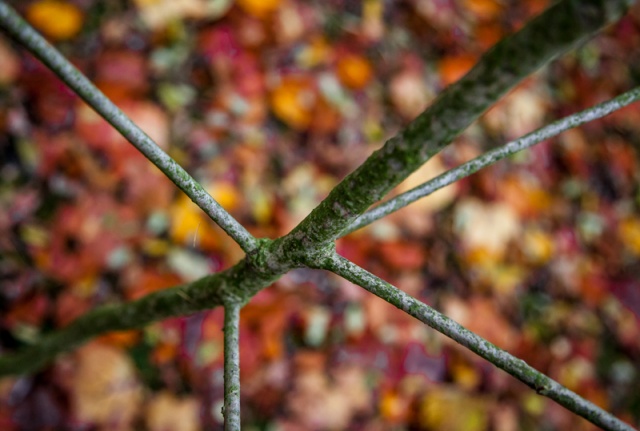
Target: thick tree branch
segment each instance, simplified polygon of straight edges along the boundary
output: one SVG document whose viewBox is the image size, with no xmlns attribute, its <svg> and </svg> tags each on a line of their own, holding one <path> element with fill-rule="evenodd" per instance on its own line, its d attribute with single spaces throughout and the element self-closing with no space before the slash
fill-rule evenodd
<svg viewBox="0 0 640 431">
<path fill-rule="evenodd" d="M 626 431 L 634 431 L 632 427 L 536 370 L 520 359 L 513 356 L 472 332 L 431 307 L 421 302 L 334 252 L 321 262 L 315 268 L 328 270 L 360 286 L 457 342 L 513 376 L 540 394 L 547 397 L 605 430 Z"/>
<path fill-rule="evenodd" d="M 240 364 L 239 335 L 240 305 L 235 303 L 225 304 L 224 333 L 224 406 L 223 411 L 225 431 L 239 431 L 241 428 L 240 403 Z"/>
<path fill-rule="evenodd" d="M 0 356 L 0 375 L 23 374 L 37 371 L 48 363 L 58 354 L 76 347 L 94 337 L 106 332 L 137 328 L 153 322 L 171 317 L 187 315 L 225 304 L 243 305 L 260 290 L 276 281 L 288 268 L 283 268 L 281 272 L 275 272 L 267 269 L 263 263 L 266 250 L 266 240 L 259 240 L 261 245 L 257 250 L 234 266 L 222 272 L 204 277 L 191 283 L 151 294 L 130 303 L 106 305 L 89 312 L 76 320 L 66 327 L 45 336 L 35 344 L 17 352 Z"/>
<path fill-rule="evenodd" d="M 502 40 L 484 55 L 473 69 L 460 80 L 446 89 L 431 106 L 379 150 L 375 152 L 359 167 L 334 188 L 327 198 L 288 235 L 275 245 L 288 249 L 291 255 L 304 255 L 305 251 L 333 241 L 360 215 L 456 137 L 489 107 L 524 78 L 547 63 L 555 57 L 587 39 L 605 25 L 618 19 L 630 1 L 620 0 L 565 0 L 557 3 L 529 22 L 518 32 Z"/>
<path fill-rule="evenodd" d="M 77 69 L 11 8 L 4 1 L 0 1 L 0 27 L 22 44 L 35 56 L 46 65 L 90 106 L 107 121 L 186 194 L 197 205 L 248 253 L 256 247 L 256 239 L 214 200 L 207 191 L 155 143 Z"/>
<path fill-rule="evenodd" d="M 640 86 L 610 100 L 569 116 L 565 117 L 502 146 L 489 151 L 482 155 L 442 174 L 366 212 L 355 220 L 340 236 L 346 235 L 370 224 L 377 220 L 398 210 L 432 193 L 507 157 L 557 135 L 563 132 L 607 115 L 640 99 Z"/>
</svg>

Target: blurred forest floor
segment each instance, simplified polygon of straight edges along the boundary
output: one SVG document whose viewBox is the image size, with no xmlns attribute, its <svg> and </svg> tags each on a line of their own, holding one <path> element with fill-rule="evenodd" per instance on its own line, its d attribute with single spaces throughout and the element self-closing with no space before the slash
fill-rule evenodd
<svg viewBox="0 0 640 431">
<path fill-rule="evenodd" d="M 545 0 L 328 0 L 139 0 L 9 1 L 257 237 L 286 235 L 346 175 L 426 107 L 442 89 L 465 73 L 490 46 L 548 6 Z M 640 107 L 635 105 L 541 144 L 451 186 L 339 241 L 338 252 L 425 302 L 626 421 L 640 426 L 640 197 L 638 164 Z M 0 35 L 0 352 L 7 352 L 33 342 L 98 305 L 129 300 L 229 267 L 242 257 L 241 250 L 153 166 L 27 52 Z M 589 430 L 595 428 L 476 356 L 356 286 L 321 271 L 296 270 L 256 296 L 241 314 L 243 428 L 249 430 Z M 108 334 L 65 356 L 36 376 L 0 379 L 0 428 L 4 430 L 194 430 L 220 427 L 222 399 L 222 308 L 210 312 L 159 322 L 141 330 Z M 398 193 L 544 124 L 622 93 L 640 82 L 640 8 L 636 8 L 614 27 L 527 79 L 453 143 L 398 188 Z"/>
</svg>

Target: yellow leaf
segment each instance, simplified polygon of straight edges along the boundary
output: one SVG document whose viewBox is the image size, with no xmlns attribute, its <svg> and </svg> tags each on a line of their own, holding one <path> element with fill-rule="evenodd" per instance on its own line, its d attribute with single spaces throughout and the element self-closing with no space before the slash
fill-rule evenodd
<svg viewBox="0 0 640 431">
<path fill-rule="evenodd" d="M 362 7 L 362 34 L 368 39 L 372 41 L 379 41 L 384 35 L 385 28 L 384 19 L 384 2 L 381 0 L 364 0 Z"/>
<path fill-rule="evenodd" d="M 166 241 L 162 239 L 154 238 L 149 238 L 144 241 L 142 245 L 143 249 L 145 253 L 151 256 L 159 257 L 163 256 L 167 254 L 170 248 L 170 244 Z"/>
<path fill-rule="evenodd" d="M 233 184 L 226 182 L 215 182 L 206 187 L 207 190 L 212 196 L 224 209 L 228 211 L 232 211 L 237 208 L 239 202 L 238 197 L 238 193 L 236 188 Z"/>
<path fill-rule="evenodd" d="M 260 191 L 253 194 L 252 198 L 252 202 L 251 211 L 253 216 L 257 222 L 261 225 L 267 224 L 271 218 L 273 210 L 273 204 L 269 196 L 263 191 Z"/>
<path fill-rule="evenodd" d="M 625 246 L 629 251 L 635 255 L 640 255 L 640 221 L 636 219 L 628 219 L 623 221 L 619 225 L 618 230 L 618 234 L 621 240 Z"/>
<path fill-rule="evenodd" d="M 55 0 L 41 0 L 30 5 L 26 13 L 27 20 L 35 27 L 47 36 L 57 40 L 64 40 L 69 39 L 76 35 L 82 27 L 83 21 L 83 15 L 80 9 L 71 3 Z"/>
<path fill-rule="evenodd" d="M 302 67 L 308 69 L 324 63 L 330 56 L 331 52 L 331 47 L 322 36 L 316 36 L 303 48 L 299 52 L 297 56 L 297 63 Z"/>
<path fill-rule="evenodd" d="M 213 229 L 207 216 L 186 196 L 181 196 L 172 206 L 170 212 L 171 223 L 170 236 L 175 243 L 186 246 L 196 246 L 204 250 L 210 251 L 216 248 L 219 243 L 216 232 Z"/>
<path fill-rule="evenodd" d="M 467 390 L 471 390 L 478 387 L 481 382 L 482 377 L 472 364 L 469 364 L 459 359 L 453 363 L 449 369 L 456 384 Z"/>
<path fill-rule="evenodd" d="M 175 201 L 171 208 L 170 212 L 171 224 L 170 235 L 173 241 L 181 245 L 196 246 L 206 251 L 210 251 L 216 249 L 220 246 L 220 240 L 219 235 L 208 216 L 190 200 L 187 196 L 183 195 Z M 205 187 L 212 196 L 225 210 L 231 211 L 238 207 L 239 201 L 238 194 L 235 186 L 227 182 L 222 181 L 220 182 L 213 182 L 209 186 Z"/>
<path fill-rule="evenodd" d="M 541 264 L 547 262 L 552 256 L 554 249 L 554 244 L 552 238 L 547 234 L 539 230 L 528 230 L 524 232 L 522 244 L 523 251 L 529 260 L 535 263 Z"/>
<path fill-rule="evenodd" d="M 489 423 L 487 403 L 480 398 L 467 395 L 455 389 L 443 388 L 437 388 L 430 391 L 424 398 L 421 404 L 420 412 L 421 422 L 426 428 L 443 431 L 480 431 L 488 429 Z"/>
</svg>

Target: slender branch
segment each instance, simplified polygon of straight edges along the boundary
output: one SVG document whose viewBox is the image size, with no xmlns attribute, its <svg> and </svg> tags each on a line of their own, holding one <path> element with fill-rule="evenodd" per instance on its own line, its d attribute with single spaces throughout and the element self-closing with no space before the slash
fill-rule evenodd
<svg viewBox="0 0 640 431">
<path fill-rule="evenodd" d="M 557 135 L 563 132 L 607 115 L 640 99 L 640 87 L 637 87 L 610 100 L 556 121 L 505 145 L 487 152 L 480 156 L 442 174 L 368 211 L 356 219 L 340 236 L 346 235 L 372 223 L 377 220 L 398 210 L 446 186 L 451 184 L 509 156 Z"/>
<path fill-rule="evenodd" d="M 229 303 L 225 305 L 224 330 L 224 405 L 223 411 L 225 431 L 239 431 L 241 428 L 240 405 L 240 366 L 239 335 L 240 305 L 235 303 Z"/>
<path fill-rule="evenodd" d="M 265 259 L 267 241 L 260 239 L 261 247 L 234 266 L 222 272 L 210 275 L 190 283 L 154 293 L 129 303 L 105 305 L 85 314 L 66 327 L 43 337 L 35 344 L 14 353 L 4 353 L 0 357 L 0 375 L 25 374 L 39 370 L 52 360 L 57 354 L 71 349 L 96 336 L 106 332 L 130 329 L 140 327 L 155 321 L 177 316 L 189 315 L 199 311 L 210 309 L 228 303 L 243 305 L 260 290 L 276 281 L 287 269 L 283 269 L 279 272 L 268 269 L 266 265 L 256 265 L 256 261 Z"/>
<path fill-rule="evenodd" d="M 629 2 L 624 0 L 565 0 L 557 3 L 529 22 L 518 32 L 502 40 L 484 55 L 473 69 L 460 80 L 443 91 L 432 105 L 397 135 L 392 138 L 379 150 L 375 152 L 358 168 L 333 189 L 327 198 L 286 237 L 276 244 L 288 250 L 289 255 L 304 255 L 306 250 L 324 246 L 336 239 L 360 215 L 435 154 L 448 144 L 503 95 L 524 78 L 547 63 L 555 57 L 581 43 L 605 25 L 619 18 Z"/>
<path fill-rule="evenodd" d="M 116 129 L 147 158 L 178 186 L 197 205 L 248 253 L 256 247 L 256 239 L 228 213 L 220 205 L 204 188 L 156 144 L 78 70 L 10 7 L 4 1 L 0 1 L 0 27 L 22 44 L 36 57 L 46 65 L 90 106 Z"/>
<path fill-rule="evenodd" d="M 633 428 L 592 403 L 586 400 L 530 366 L 522 360 L 513 356 L 472 332 L 446 316 L 358 266 L 334 252 L 315 268 L 329 270 L 358 285 L 447 336 L 513 376 L 540 394 L 547 397 L 605 430 L 626 431 L 633 431 Z"/>
</svg>

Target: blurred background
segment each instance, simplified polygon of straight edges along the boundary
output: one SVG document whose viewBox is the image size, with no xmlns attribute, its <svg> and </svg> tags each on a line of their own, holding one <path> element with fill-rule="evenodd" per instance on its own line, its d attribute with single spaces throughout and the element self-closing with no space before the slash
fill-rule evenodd
<svg viewBox="0 0 640 431">
<path fill-rule="evenodd" d="M 546 0 L 236 0 L 41 0 L 9 2 L 256 236 L 274 238 L 289 232 L 340 180 L 418 114 L 448 85 L 463 75 L 488 48 L 548 6 Z M 339 252 L 635 426 L 640 425 L 640 196 L 638 166 L 640 106 L 631 106 L 496 164 L 337 242 Z M 230 267 L 244 256 L 239 248 L 153 166 L 27 52 L 0 33 L 0 354 L 28 345 L 99 305 L 131 300 Z M 322 271 L 296 270 L 256 296 L 242 311 L 241 336 L 243 430 L 590 430 L 595 428 L 441 335 L 356 286 Z M 113 430 L 186 431 L 220 428 L 223 391 L 222 308 L 196 315 L 166 320 L 139 330 L 107 334 L 60 359 L 37 375 L 0 379 L 0 427 L 4 430 Z M 640 82 L 640 10 L 636 7 L 621 22 L 529 78 L 396 190 L 394 195 L 551 121 L 622 93 Z"/>
</svg>

